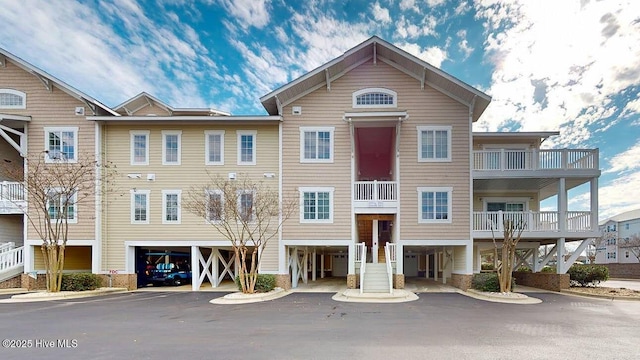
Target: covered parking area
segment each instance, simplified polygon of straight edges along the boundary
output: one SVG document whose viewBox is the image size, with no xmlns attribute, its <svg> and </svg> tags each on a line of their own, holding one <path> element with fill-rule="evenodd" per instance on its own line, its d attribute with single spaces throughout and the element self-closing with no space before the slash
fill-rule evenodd
<svg viewBox="0 0 640 360">
<path fill-rule="evenodd" d="M 325 283 L 329 283 L 328 279 L 338 279 L 345 284 L 347 276 L 350 272 L 350 259 L 353 255 L 355 248 L 351 240 L 338 241 L 334 240 L 330 241 L 324 240 L 306 241 L 289 241 L 283 240 L 281 253 L 284 257 L 281 261 L 281 272 L 290 274 L 291 286 L 294 289 L 304 285 L 306 287 L 310 286 L 317 282 Z"/>
</svg>

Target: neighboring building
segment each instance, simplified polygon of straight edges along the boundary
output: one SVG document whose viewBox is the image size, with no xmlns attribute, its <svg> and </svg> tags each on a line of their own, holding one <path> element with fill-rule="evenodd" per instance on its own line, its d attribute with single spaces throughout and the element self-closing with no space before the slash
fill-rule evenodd
<svg viewBox="0 0 640 360">
<path fill-rule="evenodd" d="M 640 236 L 640 208 L 622 213 L 600 222 L 600 228 L 602 236 L 598 243 L 596 250 L 596 264 L 607 264 L 616 263 L 620 264 L 631 263 L 639 263 L 638 259 L 628 247 L 630 240 L 635 236 Z"/>
<path fill-rule="evenodd" d="M 363 270 L 366 291 L 389 291 L 389 277 L 398 288 L 410 277 L 428 277 L 466 289 L 473 273 L 480 272 L 480 252 L 493 248 L 493 236 L 501 240 L 503 220 L 524 224 L 519 263 L 537 272 L 559 251 L 551 251 L 545 259 L 538 259 L 538 246 L 550 244 L 563 250 L 565 242 L 582 241 L 581 249 L 600 234 L 597 227 L 598 149 L 541 149 L 542 142 L 559 132 L 472 133 L 472 127 L 489 105 L 491 97 L 375 36 L 335 59 L 260 98 L 268 116 L 235 116 L 214 110 L 173 108 L 145 92 L 112 109 L 76 117 L 62 117 L 60 126 L 90 127 L 91 149 L 116 165 L 120 173 L 114 190 L 96 201 L 96 220 L 91 225 L 91 262 L 84 268 L 125 278 L 135 274 L 146 254 L 170 251 L 190 254 L 195 290 L 207 282 L 214 286 L 234 272 L 228 240 L 216 234 L 206 222 L 181 209 L 181 199 L 191 187 L 204 184 L 209 173 L 231 178 L 244 175 L 271 183 L 282 193 L 298 193 L 300 207 L 265 251 L 260 272 L 276 274 L 280 286 L 297 286 L 298 282 L 328 276 L 345 278 L 349 287 L 357 287 Z M 569 211 L 568 190 L 589 182 L 591 211 Z M 24 272 L 41 270 L 34 254 L 34 239 L 27 241 Z M 543 200 L 556 197 L 557 211 L 544 211 L 539 206 Z M 565 273 L 575 257 L 558 264 L 558 273 Z M 42 144 L 35 135 L 29 143 L 39 148 Z M 32 115 L 30 104 L 20 115 Z M 10 86 L 20 91 L 20 82 Z"/>
</svg>

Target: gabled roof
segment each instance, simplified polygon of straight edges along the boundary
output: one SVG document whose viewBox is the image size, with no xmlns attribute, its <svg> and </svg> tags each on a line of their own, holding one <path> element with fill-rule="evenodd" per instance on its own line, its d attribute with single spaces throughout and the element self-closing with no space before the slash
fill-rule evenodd
<svg viewBox="0 0 640 360">
<path fill-rule="evenodd" d="M 0 66 L 6 66 L 6 59 L 8 59 L 17 66 L 21 68 L 25 71 L 34 75 L 40 80 L 47 89 L 51 90 L 53 86 L 55 86 L 71 96 L 87 104 L 91 109 L 94 114 L 102 113 L 106 113 L 111 115 L 118 116 L 119 114 L 90 96 L 80 91 L 51 75 L 16 56 L 2 48 L 0 48 Z"/>
<path fill-rule="evenodd" d="M 229 113 L 209 108 L 174 108 L 153 96 L 145 92 L 141 92 L 141 93 L 119 105 L 114 108 L 115 111 L 123 115 L 131 116 L 141 109 L 147 106 L 156 106 L 161 108 L 168 112 L 172 116 L 229 116 Z"/>
<path fill-rule="evenodd" d="M 263 96 L 260 100 L 269 114 L 276 115 L 281 113 L 281 108 L 289 104 L 303 96 L 324 86 L 330 87 L 331 83 L 356 67 L 370 60 L 383 62 L 405 73 L 420 82 L 422 87 L 429 86 L 441 92 L 467 106 L 472 106 L 472 117 L 475 122 L 484 111 L 490 102 L 491 97 L 437 68 L 376 36 L 369 39 L 347 51 L 341 56 L 313 70 L 293 81 Z"/>
<path fill-rule="evenodd" d="M 608 219 L 604 220 L 599 223 L 599 225 L 603 225 L 610 221 L 617 222 L 622 222 L 635 219 L 640 219 L 640 209 L 636 209 L 634 210 L 628 211 L 614 216 Z"/>
</svg>

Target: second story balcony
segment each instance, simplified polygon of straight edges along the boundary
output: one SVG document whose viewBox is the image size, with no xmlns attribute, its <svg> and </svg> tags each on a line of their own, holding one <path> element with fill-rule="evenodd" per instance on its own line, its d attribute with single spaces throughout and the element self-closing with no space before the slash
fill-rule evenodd
<svg viewBox="0 0 640 360">
<path fill-rule="evenodd" d="M 0 181 L 0 214 L 23 214 L 22 208 L 26 205 L 24 183 L 18 182 Z"/>
<path fill-rule="evenodd" d="M 595 176 L 599 176 L 599 153 L 597 149 L 525 149 L 521 150 L 501 149 L 492 149 L 488 150 L 473 150 L 473 162 L 474 178 L 505 177 L 511 176 L 516 177 Z"/>
<path fill-rule="evenodd" d="M 355 212 L 364 214 L 369 213 L 396 213 L 398 204 L 398 184 L 394 181 L 358 181 L 353 184 L 353 202 Z"/>
<path fill-rule="evenodd" d="M 526 211 L 522 212 L 512 211 L 486 211 L 482 212 L 473 212 L 473 230 L 474 238 L 490 239 L 494 236 L 498 239 L 502 239 L 505 221 L 511 221 L 517 226 L 521 226 L 523 229 L 522 238 L 528 238 L 561 237 L 576 238 L 598 237 L 599 231 L 596 224 L 591 224 L 591 211 L 567 211 L 563 218 L 558 211 Z"/>
</svg>

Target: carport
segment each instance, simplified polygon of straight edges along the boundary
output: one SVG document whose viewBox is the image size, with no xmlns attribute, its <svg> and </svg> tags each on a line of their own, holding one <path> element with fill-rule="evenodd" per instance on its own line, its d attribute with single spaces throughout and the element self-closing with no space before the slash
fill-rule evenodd
<svg viewBox="0 0 640 360">
<path fill-rule="evenodd" d="M 298 243 L 292 242 L 285 246 L 285 266 L 288 272 L 291 276 L 291 284 L 292 288 L 297 288 L 301 282 L 306 285 L 310 281 L 315 283 L 319 279 L 331 278 L 344 279 L 345 284 L 349 269 L 349 256 L 350 248 L 347 242 L 339 242 L 333 241 L 330 245 L 325 241 L 319 241 L 312 243 L 308 241 Z"/>
</svg>

